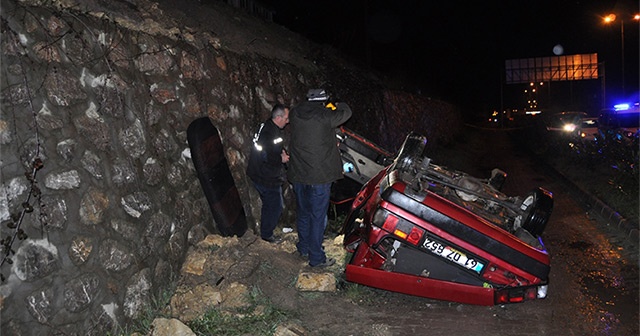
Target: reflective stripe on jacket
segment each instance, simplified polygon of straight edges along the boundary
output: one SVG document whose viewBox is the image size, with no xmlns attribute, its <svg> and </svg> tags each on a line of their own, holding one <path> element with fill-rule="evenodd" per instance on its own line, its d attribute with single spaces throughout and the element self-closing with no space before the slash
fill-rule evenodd
<svg viewBox="0 0 640 336">
<path fill-rule="evenodd" d="M 252 140 L 249 161 L 247 168 L 247 174 L 253 182 L 266 186 L 280 186 L 285 180 L 284 164 L 282 162 L 281 154 L 283 147 L 283 142 L 282 131 L 271 119 L 267 119 L 258 129 Z"/>
</svg>

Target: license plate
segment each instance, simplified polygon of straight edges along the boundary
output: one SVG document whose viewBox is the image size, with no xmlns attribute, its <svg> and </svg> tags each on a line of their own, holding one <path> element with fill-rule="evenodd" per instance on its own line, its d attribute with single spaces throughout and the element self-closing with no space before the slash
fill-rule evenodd
<svg viewBox="0 0 640 336">
<path fill-rule="evenodd" d="M 426 237 L 423 247 L 429 251 L 441 257 L 451 261 L 467 269 L 480 273 L 484 266 L 484 264 L 479 261 L 472 258 L 467 257 L 467 255 L 451 247 L 441 243 L 428 237 Z"/>
</svg>

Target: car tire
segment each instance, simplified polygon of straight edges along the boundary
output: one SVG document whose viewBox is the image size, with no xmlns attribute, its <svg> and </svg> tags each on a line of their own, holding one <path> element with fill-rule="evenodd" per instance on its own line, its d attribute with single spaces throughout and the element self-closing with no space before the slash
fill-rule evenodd
<svg viewBox="0 0 640 336">
<path fill-rule="evenodd" d="M 420 135 L 416 133 L 412 132 L 406 137 L 404 142 L 395 160 L 394 168 L 402 172 L 409 171 L 414 165 L 421 157 L 427 142 L 426 137 Z"/>
<path fill-rule="evenodd" d="M 542 234 L 551 215 L 553 204 L 553 198 L 551 193 L 541 188 L 539 188 L 527 194 L 520 206 L 521 209 L 524 213 L 523 217 L 524 219 L 522 227 L 533 235 L 538 237 Z"/>
</svg>

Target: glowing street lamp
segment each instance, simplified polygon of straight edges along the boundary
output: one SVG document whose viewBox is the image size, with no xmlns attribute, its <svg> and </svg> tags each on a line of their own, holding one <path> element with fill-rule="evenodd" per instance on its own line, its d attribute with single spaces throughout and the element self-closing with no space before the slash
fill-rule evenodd
<svg viewBox="0 0 640 336">
<path fill-rule="evenodd" d="M 621 43 L 621 56 L 622 78 L 622 88 L 623 96 L 625 93 L 625 75 L 624 52 L 624 21 L 621 17 L 619 20 L 620 21 Z M 604 17 L 603 20 L 605 24 L 610 24 L 617 20 L 617 16 L 613 13 Z M 640 14 L 635 14 L 632 18 L 636 21 L 640 21 Z"/>
</svg>

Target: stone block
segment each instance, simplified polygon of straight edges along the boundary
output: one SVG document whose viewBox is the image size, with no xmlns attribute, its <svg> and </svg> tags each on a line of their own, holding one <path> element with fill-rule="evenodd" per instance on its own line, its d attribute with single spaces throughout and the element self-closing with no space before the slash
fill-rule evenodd
<svg viewBox="0 0 640 336">
<path fill-rule="evenodd" d="M 205 266 L 207 263 L 207 259 L 208 253 L 204 252 L 197 252 L 193 253 L 189 253 L 182 267 L 181 273 L 186 273 L 200 276 L 204 274 Z"/>
<path fill-rule="evenodd" d="M 335 277 L 333 273 L 314 273 L 302 272 L 298 275 L 298 279 L 296 283 L 296 289 L 303 291 L 336 292 L 336 281 Z"/>
<path fill-rule="evenodd" d="M 175 319 L 157 318 L 152 322 L 152 326 L 150 335 L 155 336 L 187 336 L 196 335 L 190 328 L 180 321 Z"/>
</svg>

